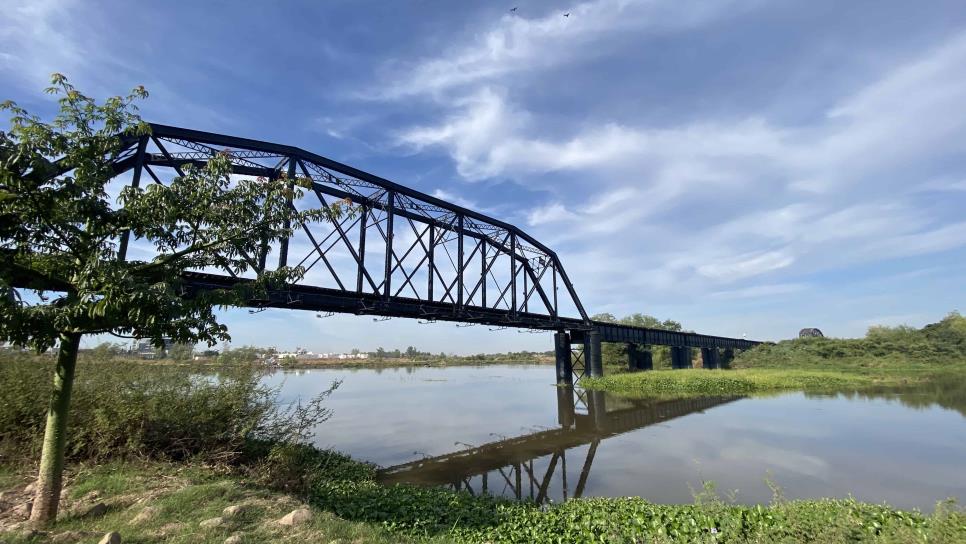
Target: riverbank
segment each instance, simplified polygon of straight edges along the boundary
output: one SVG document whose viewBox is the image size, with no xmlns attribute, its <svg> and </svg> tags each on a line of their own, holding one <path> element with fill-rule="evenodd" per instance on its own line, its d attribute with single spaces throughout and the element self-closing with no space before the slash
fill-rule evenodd
<svg viewBox="0 0 966 544">
<path fill-rule="evenodd" d="M 582 386 L 630 396 L 666 397 L 757 394 L 795 390 L 813 393 L 831 393 L 857 391 L 914 389 L 933 385 L 945 387 L 966 383 L 966 318 L 954 313 L 937 323 L 918 329 L 907 327 L 873 327 L 864 339 L 807 338 L 783 341 L 776 344 L 763 344 L 737 355 L 728 369 L 659 370 L 646 372 L 613 372 L 601 378 L 582 380 Z"/>
<path fill-rule="evenodd" d="M 958 542 L 966 538 L 966 516 L 953 506 L 928 514 L 842 500 L 792 501 L 756 506 L 734 505 L 706 492 L 699 493 L 694 504 L 657 505 L 638 498 L 581 499 L 544 506 L 415 485 L 386 486 L 376 481 L 373 466 L 309 447 L 278 445 L 287 441 L 304 441 L 328 415 L 324 410 L 294 413 L 281 410 L 276 391 L 259 383 L 258 374 L 242 368 L 223 369 L 214 380 L 199 380 L 194 368 L 100 363 L 79 363 L 68 452 L 67 487 L 62 518 L 42 533 L 26 533 L 24 522 L 31 495 L 24 489 L 35 473 L 43 420 L 44 389 L 49 386 L 50 368 L 30 360 L 0 365 L 0 530 L 0 540 L 9 544 L 27 542 L 97 542 L 106 532 L 119 532 L 125 542 L 223 542 L 238 535 L 232 542 L 308 541 L 352 543 L 377 542 L 539 543 L 544 542 Z M 307 508 L 311 514 L 300 523 L 277 523 L 292 512 Z"/>
<path fill-rule="evenodd" d="M 23 492 L 31 472 L 6 472 L 0 505 L 0 538 L 11 544 L 31 542 L 96 542 L 108 532 L 118 532 L 124 542 L 267 542 L 271 541 L 341 543 L 450 542 L 468 543 L 713 542 L 918 542 L 955 543 L 966 539 L 966 516 L 951 505 L 940 505 L 934 513 L 909 512 L 847 500 L 777 501 L 764 507 L 727 504 L 708 490 L 699 494 L 694 505 L 657 505 L 638 498 L 579 499 L 545 507 L 444 490 L 402 485 L 387 487 L 373 481 L 371 466 L 343 461 L 331 467 L 331 454 L 304 449 L 295 464 L 283 462 L 269 471 L 263 466 L 237 467 L 143 460 L 79 466 L 68 471 L 64 513 L 55 526 L 33 533 L 23 522 L 22 510 L 10 504 L 30 496 Z M 279 489 L 287 484 L 305 492 Z"/>
</svg>

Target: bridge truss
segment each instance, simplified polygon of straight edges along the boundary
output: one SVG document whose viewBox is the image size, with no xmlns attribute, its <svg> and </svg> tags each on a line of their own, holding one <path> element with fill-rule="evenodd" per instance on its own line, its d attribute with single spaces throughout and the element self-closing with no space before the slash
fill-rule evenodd
<svg viewBox="0 0 966 544">
<path fill-rule="evenodd" d="M 303 266 L 307 274 L 299 284 L 270 293 L 269 300 L 251 301 L 255 307 L 274 307 L 451 321 L 493 326 L 541 329 L 590 329 L 590 321 L 557 254 L 515 226 L 296 147 L 157 124 L 151 124 L 151 134 L 131 141 L 114 163 L 118 177 L 131 173 L 130 184 L 165 183 L 189 165 L 202 167 L 218 153 L 229 156 L 234 175 L 311 179 L 311 188 L 302 200 L 292 204 L 300 209 L 327 206 L 340 201 L 352 206 L 355 213 L 336 220 L 293 225 L 291 237 L 248 258 L 254 274 L 277 267 Z M 250 278 L 201 270 L 188 274 L 185 281 L 197 289 L 226 287 Z M 120 241 L 121 258 L 129 258 L 128 240 Z"/>
</svg>

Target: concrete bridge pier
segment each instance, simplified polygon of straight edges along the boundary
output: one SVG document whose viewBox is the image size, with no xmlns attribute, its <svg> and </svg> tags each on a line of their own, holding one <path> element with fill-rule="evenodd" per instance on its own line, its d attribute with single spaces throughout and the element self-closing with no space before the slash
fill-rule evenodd
<svg viewBox="0 0 966 544">
<path fill-rule="evenodd" d="M 565 331 L 560 331 L 554 334 L 555 342 L 555 355 L 557 384 L 573 385 L 573 373 L 571 353 L 571 344 L 569 335 Z"/>
<path fill-rule="evenodd" d="M 692 351 L 690 347 L 676 346 L 672 346 L 670 349 L 672 368 L 677 369 L 692 368 Z"/>
<path fill-rule="evenodd" d="M 715 369 L 719 368 L 719 353 L 717 348 L 701 348 L 703 368 L 708 369 Z"/>
</svg>

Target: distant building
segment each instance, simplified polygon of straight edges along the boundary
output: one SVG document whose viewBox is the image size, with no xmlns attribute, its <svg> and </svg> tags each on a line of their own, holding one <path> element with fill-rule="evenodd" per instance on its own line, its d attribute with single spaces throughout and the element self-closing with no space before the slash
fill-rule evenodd
<svg viewBox="0 0 966 544">
<path fill-rule="evenodd" d="M 821 330 L 817 328 L 805 328 L 800 330 L 799 334 L 799 338 L 809 338 L 816 337 L 820 338 L 824 336 Z"/>
<path fill-rule="evenodd" d="M 163 346 L 160 350 L 156 348 L 150 340 L 136 340 L 130 349 L 130 353 L 144 359 L 149 359 L 162 358 L 167 355 L 168 351 L 174 344 L 173 340 L 167 338 L 162 339 Z"/>
</svg>

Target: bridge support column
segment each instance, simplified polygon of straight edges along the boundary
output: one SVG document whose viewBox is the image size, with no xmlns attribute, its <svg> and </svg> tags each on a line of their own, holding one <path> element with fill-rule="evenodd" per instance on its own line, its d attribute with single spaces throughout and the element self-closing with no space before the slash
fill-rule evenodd
<svg viewBox="0 0 966 544">
<path fill-rule="evenodd" d="M 671 352 L 672 368 L 676 369 L 691 368 L 692 366 L 692 352 L 690 347 L 677 346 L 673 346 L 670 348 Z"/>
<path fill-rule="evenodd" d="M 592 377 L 599 377 L 603 376 L 602 354 L 601 341 L 601 336 L 599 330 L 592 330 L 587 334 L 590 349 L 589 354 L 589 360 L 585 362 L 589 369 L 589 375 Z"/>
<path fill-rule="evenodd" d="M 572 366 L 570 338 L 566 332 L 561 331 L 554 334 L 555 344 L 556 374 L 558 384 L 573 384 L 573 370 Z"/>
<path fill-rule="evenodd" d="M 719 368 L 719 354 L 717 348 L 701 348 L 703 368 L 708 369 L 715 369 Z"/>
<path fill-rule="evenodd" d="M 653 355 L 650 349 L 646 346 L 644 346 L 644 349 L 638 352 L 637 367 L 640 370 L 653 370 Z"/>
<path fill-rule="evenodd" d="M 627 343 L 626 345 L 628 368 L 630 371 L 638 370 L 639 366 L 639 361 L 640 355 L 637 344 L 631 343 Z"/>
<path fill-rule="evenodd" d="M 726 369 L 731 367 L 731 363 L 734 358 L 734 350 L 731 348 L 725 348 L 719 359 L 719 366 Z"/>
</svg>

